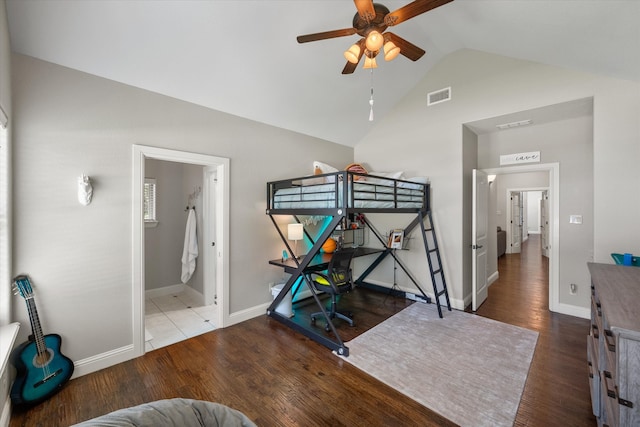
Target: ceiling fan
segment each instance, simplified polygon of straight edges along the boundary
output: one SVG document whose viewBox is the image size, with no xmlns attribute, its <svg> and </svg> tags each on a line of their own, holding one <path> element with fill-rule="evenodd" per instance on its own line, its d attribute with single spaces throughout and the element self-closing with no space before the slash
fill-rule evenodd
<svg viewBox="0 0 640 427">
<path fill-rule="evenodd" d="M 353 27 L 298 36 L 296 41 L 303 43 L 359 34 L 362 38 L 343 53 L 348 61 L 341 74 L 350 74 L 354 72 L 362 57 L 365 56 L 364 69 L 377 68 L 376 57 L 383 48 L 385 60 L 389 61 L 401 54 L 414 62 L 425 54 L 424 50 L 391 32 L 384 32 L 388 27 L 393 26 L 450 2 L 454 0 L 416 0 L 392 12 L 382 4 L 375 3 L 371 0 L 354 0 L 357 11 L 353 19 Z"/>
</svg>

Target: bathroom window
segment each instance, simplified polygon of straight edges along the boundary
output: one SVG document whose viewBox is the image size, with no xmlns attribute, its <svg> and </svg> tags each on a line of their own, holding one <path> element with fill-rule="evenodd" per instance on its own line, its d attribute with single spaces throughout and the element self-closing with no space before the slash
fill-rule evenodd
<svg viewBox="0 0 640 427">
<path fill-rule="evenodd" d="M 145 178 L 144 187 L 144 218 L 145 226 L 153 226 L 157 225 L 156 204 L 156 179 L 150 178 Z"/>
</svg>

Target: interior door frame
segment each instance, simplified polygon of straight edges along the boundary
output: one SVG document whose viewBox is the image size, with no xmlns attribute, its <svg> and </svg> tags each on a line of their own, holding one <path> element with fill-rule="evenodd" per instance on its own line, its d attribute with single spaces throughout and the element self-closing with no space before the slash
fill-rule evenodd
<svg viewBox="0 0 640 427">
<path fill-rule="evenodd" d="M 140 145 L 133 145 L 133 203 L 132 280 L 133 344 L 135 357 L 143 355 L 145 351 L 145 312 L 144 237 L 145 229 L 143 217 L 143 187 L 145 175 L 145 159 L 152 159 L 205 166 L 205 170 L 215 168 L 216 172 L 216 185 L 211 188 L 207 179 L 203 184 L 205 202 L 203 208 L 203 218 L 215 217 L 214 227 L 205 226 L 203 231 L 204 235 L 203 256 L 208 260 L 215 260 L 215 279 L 218 304 L 218 316 L 216 326 L 223 329 L 229 322 L 229 201 L 230 175 L 228 158 Z M 213 280 L 209 276 L 211 269 L 207 268 L 205 262 L 204 287 Z M 214 198 L 216 212 L 211 215 L 208 201 Z M 216 245 L 211 247 L 212 236 L 215 236 Z"/>
<path fill-rule="evenodd" d="M 560 203 L 559 194 L 560 182 L 559 163 L 532 164 L 485 169 L 482 170 L 490 175 L 493 174 L 497 175 L 533 172 L 548 172 L 549 176 L 548 196 L 549 208 L 549 219 L 550 224 L 549 233 L 549 311 L 564 313 L 561 309 L 559 299 L 559 235 L 560 216 L 559 211 Z M 516 192 L 517 189 L 510 189 Z"/>
</svg>

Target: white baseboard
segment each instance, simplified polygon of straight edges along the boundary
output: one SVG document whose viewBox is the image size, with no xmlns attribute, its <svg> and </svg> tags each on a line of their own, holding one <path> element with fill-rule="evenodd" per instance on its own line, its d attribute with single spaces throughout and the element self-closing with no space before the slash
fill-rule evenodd
<svg viewBox="0 0 640 427">
<path fill-rule="evenodd" d="M 74 371 L 72 379 L 121 363 L 139 356 L 134 350 L 134 345 L 130 344 L 110 351 L 80 360 L 74 363 Z"/>
<path fill-rule="evenodd" d="M 199 300 L 200 301 L 204 302 L 204 298 L 203 294 L 194 289 L 190 286 L 181 283 L 181 284 L 172 285 L 153 289 L 145 290 L 145 298 L 156 298 L 169 295 L 173 295 L 179 293 L 185 293 Z"/>
<path fill-rule="evenodd" d="M 265 315 L 268 308 L 271 304 L 271 302 L 267 302 L 253 307 L 229 314 L 228 322 L 225 327 L 226 327 L 263 315 Z"/>
<path fill-rule="evenodd" d="M 179 293 L 185 290 L 186 286 L 182 283 L 180 284 L 172 285 L 153 289 L 145 290 L 145 298 L 156 298 L 160 297 L 174 294 Z"/>
<path fill-rule="evenodd" d="M 591 313 L 590 308 L 588 308 L 566 304 L 564 303 L 559 303 L 554 311 L 558 313 L 586 319 L 591 319 Z"/>
<path fill-rule="evenodd" d="M 487 278 L 487 285 L 489 286 L 499 279 L 499 273 L 500 272 L 496 271 Z"/>
</svg>

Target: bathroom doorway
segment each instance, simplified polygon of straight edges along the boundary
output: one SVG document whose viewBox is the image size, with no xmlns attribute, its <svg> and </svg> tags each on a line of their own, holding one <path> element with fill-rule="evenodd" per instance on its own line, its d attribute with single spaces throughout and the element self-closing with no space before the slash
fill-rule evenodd
<svg viewBox="0 0 640 427">
<path fill-rule="evenodd" d="M 134 149 L 133 196 L 134 202 L 133 285 L 134 331 L 134 349 L 137 356 L 145 353 L 145 286 L 147 278 L 145 272 L 145 225 L 143 217 L 143 211 L 145 172 L 147 160 L 173 163 L 182 165 L 193 173 L 194 167 L 199 173 L 199 185 L 190 185 L 187 195 L 191 197 L 176 207 L 182 215 L 187 215 L 190 207 L 195 206 L 201 221 L 201 252 L 198 257 L 201 266 L 202 284 L 201 301 L 206 305 L 210 305 L 217 301 L 214 325 L 219 328 L 224 327 L 229 317 L 228 290 L 228 238 L 229 186 L 229 159 L 207 155 L 135 145 Z M 183 227 L 179 240 L 181 252 L 185 230 Z M 193 294 L 188 296 L 181 294 L 187 306 Z M 189 206 L 189 200 L 193 201 L 193 206 Z M 180 296 L 173 295 L 176 299 L 180 300 Z"/>
</svg>

